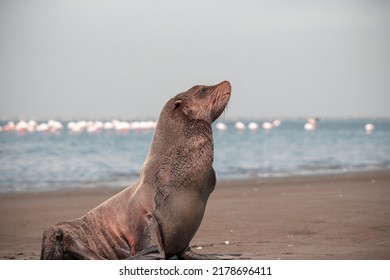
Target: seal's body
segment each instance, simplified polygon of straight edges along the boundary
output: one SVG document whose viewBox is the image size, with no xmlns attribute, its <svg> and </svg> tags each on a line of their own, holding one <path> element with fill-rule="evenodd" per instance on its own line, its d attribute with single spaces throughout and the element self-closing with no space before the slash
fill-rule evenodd
<svg viewBox="0 0 390 280">
<path fill-rule="evenodd" d="M 208 198 L 215 186 L 216 179 L 213 167 L 213 142 L 211 125 L 221 114 L 229 101 L 231 90 L 230 83 L 226 81 L 214 86 L 196 86 L 183 93 L 177 95 L 166 103 L 159 117 L 151 146 L 137 182 L 106 201 L 78 219 L 60 223 L 47 229 L 43 235 L 41 259 L 167 259 L 176 255 L 179 259 L 207 259 L 213 257 L 194 253 L 189 248 L 189 244 L 201 223 Z"/>
</svg>

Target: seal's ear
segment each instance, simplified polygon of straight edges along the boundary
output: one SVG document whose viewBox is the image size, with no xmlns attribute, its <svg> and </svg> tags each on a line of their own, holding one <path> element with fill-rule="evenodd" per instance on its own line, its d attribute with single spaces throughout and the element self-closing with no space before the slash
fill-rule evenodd
<svg viewBox="0 0 390 280">
<path fill-rule="evenodd" d="M 182 100 L 176 100 L 173 105 L 174 105 L 174 110 L 175 110 L 179 107 L 181 106 L 182 102 Z"/>
<path fill-rule="evenodd" d="M 187 114 L 189 113 L 187 108 L 185 107 L 187 106 L 183 106 L 183 101 L 179 99 L 180 100 L 176 100 L 173 104 L 173 111 L 174 111 L 179 108 L 181 109 L 179 110 L 185 114 L 185 115 L 189 115 Z"/>
</svg>

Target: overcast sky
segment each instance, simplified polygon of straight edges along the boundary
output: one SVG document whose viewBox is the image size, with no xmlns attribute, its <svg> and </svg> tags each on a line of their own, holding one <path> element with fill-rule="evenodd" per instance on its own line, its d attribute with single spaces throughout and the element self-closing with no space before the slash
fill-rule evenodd
<svg viewBox="0 0 390 280">
<path fill-rule="evenodd" d="M 246 117 L 251 118 L 312 116 L 335 117 L 390 117 L 390 1 L 382 0 L 289 1 L 203 0 L 146 1 L 50 0 L 0 0 L 0 118 L 133 118 L 156 117 L 168 99 L 196 84 L 215 84 L 227 79 L 232 83 L 233 91 L 226 118 Z"/>
</svg>

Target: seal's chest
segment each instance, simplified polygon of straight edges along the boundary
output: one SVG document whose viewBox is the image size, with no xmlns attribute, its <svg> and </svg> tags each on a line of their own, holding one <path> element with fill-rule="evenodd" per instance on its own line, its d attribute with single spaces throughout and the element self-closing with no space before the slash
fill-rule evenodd
<svg viewBox="0 0 390 280">
<path fill-rule="evenodd" d="M 177 193 L 175 198 L 167 200 L 167 204 L 161 209 L 160 218 L 160 223 L 163 233 L 165 245 L 173 250 L 173 248 L 178 249 L 185 249 L 177 247 L 187 246 L 200 226 L 205 210 L 205 203 L 201 200 L 199 196 L 191 196 Z M 180 244 L 176 243 L 180 242 Z"/>
</svg>

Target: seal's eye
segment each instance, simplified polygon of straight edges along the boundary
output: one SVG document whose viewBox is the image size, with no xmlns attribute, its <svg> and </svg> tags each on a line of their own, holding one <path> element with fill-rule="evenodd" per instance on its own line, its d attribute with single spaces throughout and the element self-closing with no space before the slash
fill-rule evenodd
<svg viewBox="0 0 390 280">
<path fill-rule="evenodd" d="M 206 94 L 207 92 L 207 88 L 202 88 L 200 91 L 201 94 Z"/>
</svg>

